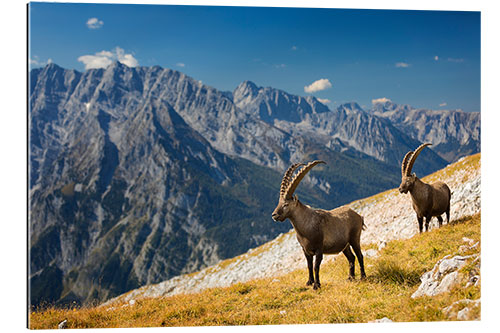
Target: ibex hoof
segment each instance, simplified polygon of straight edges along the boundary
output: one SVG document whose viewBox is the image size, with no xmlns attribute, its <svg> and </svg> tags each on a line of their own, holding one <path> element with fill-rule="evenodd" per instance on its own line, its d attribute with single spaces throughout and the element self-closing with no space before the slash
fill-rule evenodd
<svg viewBox="0 0 500 333">
<path fill-rule="evenodd" d="M 316 281 L 313 285 L 313 289 L 316 290 L 320 288 L 321 286 L 321 284 L 320 283 L 316 283 Z"/>
<path fill-rule="evenodd" d="M 314 281 L 310 280 L 308 282 L 307 280 L 306 286 L 308 286 L 313 285 Z"/>
<path fill-rule="evenodd" d="M 355 277 L 353 276 L 349 276 L 347 280 L 350 281 L 355 281 Z"/>
</svg>

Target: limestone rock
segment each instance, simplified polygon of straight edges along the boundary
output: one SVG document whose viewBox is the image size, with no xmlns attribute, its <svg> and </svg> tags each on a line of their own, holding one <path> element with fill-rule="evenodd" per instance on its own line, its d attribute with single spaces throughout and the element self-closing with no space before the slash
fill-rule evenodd
<svg viewBox="0 0 500 333">
<path fill-rule="evenodd" d="M 379 254 L 377 250 L 373 249 L 369 249 L 363 252 L 364 257 L 369 258 L 375 258 L 379 256 Z"/>
<path fill-rule="evenodd" d="M 443 314 L 450 319 L 465 320 L 469 320 L 480 319 L 478 318 L 472 318 L 472 310 L 477 307 L 481 306 L 481 299 L 474 300 L 464 299 L 456 302 L 447 307 L 442 310 Z"/>
<path fill-rule="evenodd" d="M 67 325 L 67 321 L 66 319 L 64 320 L 58 324 L 58 329 L 65 329 Z"/>
<path fill-rule="evenodd" d="M 456 256 L 452 258 L 448 255 L 436 263 L 435 267 L 430 271 L 425 273 L 421 278 L 421 284 L 415 293 L 410 297 L 414 298 L 426 295 L 429 296 L 434 296 L 448 291 L 460 281 L 459 273 L 457 271 L 466 264 L 468 259 L 476 257 L 476 255 L 464 256 Z"/>
<path fill-rule="evenodd" d="M 388 323 L 393 322 L 392 320 L 386 317 L 382 317 L 384 318 L 374 320 L 369 322 L 370 323 Z"/>
</svg>

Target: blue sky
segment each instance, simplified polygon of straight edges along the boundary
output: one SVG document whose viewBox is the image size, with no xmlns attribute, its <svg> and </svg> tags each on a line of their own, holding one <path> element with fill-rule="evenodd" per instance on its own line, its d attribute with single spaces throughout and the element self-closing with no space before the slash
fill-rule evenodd
<svg viewBox="0 0 500 333">
<path fill-rule="evenodd" d="M 231 91 L 244 80 L 250 80 L 261 86 L 269 86 L 302 96 L 312 95 L 322 100 L 331 108 L 345 102 L 354 101 L 368 109 L 374 101 L 389 99 L 397 103 L 432 109 L 461 109 L 465 111 L 480 111 L 480 56 L 480 12 L 335 9 L 146 5 L 30 3 L 29 55 L 31 67 L 38 67 L 53 62 L 65 68 L 73 68 L 83 72 L 86 68 L 103 66 L 117 59 L 131 66 L 159 66 L 175 69 L 220 90 Z"/>
</svg>

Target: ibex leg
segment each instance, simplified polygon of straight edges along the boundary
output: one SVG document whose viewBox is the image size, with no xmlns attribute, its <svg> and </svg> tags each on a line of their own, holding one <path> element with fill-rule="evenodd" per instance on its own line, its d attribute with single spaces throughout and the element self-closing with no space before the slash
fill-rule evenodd
<svg viewBox="0 0 500 333">
<path fill-rule="evenodd" d="M 429 224 L 431 219 L 432 219 L 432 216 L 428 217 L 426 217 L 425 220 L 425 231 L 427 232 L 429 228 Z"/>
<path fill-rule="evenodd" d="M 313 289 L 317 289 L 321 287 L 321 285 L 319 275 L 320 266 L 323 258 L 323 254 L 322 252 L 318 252 L 316 255 L 315 264 L 314 262 L 315 281 L 313 285 Z"/>
<path fill-rule="evenodd" d="M 442 216 L 437 216 L 438 221 L 439 223 L 439 227 L 443 226 L 442 225 L 443 220 Z"/>
<path fill-rule="evenodd" d="M 354 255 L 351 250 L 349 245 L 347 245 L 343 252 L 347 259 L 349 263 L 349 280 L 354 280 L 355 276 L 355 259 Z"/>
<path fill-rule="evenodd" d="M 362 252 L 360 246 L 359 242 L 351 245 L 355 253 L 358 260 L 359 266 L 360 266 L 361 278 L 362 279 L 366 278 L 366 276 L 364 268 L 364 260 Z"/>
<path fill-rule="evenodd" d="M 305 256 L 307 261 L 308 270 L 309 274 L 309 278 L 306 284 L 308 286 L 313 284 L 314 283 L 313 266 L 313 255 L 309 255 L 304 251 Z"/>
<path fill-rule="evenodd" d="M 419 232 L 422 233 L 423 229 L 423 217 L 417 217 L 419 225 Z"/>
</svg>

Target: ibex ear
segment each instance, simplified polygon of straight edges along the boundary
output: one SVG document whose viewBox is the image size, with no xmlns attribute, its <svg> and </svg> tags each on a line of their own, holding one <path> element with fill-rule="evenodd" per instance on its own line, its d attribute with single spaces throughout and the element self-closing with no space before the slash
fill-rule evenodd
<svg viewBox="0 0 500 333">
<path fill-rule="evenodd" d="M 299 196 L 295 195 L 294 194 L 293 199 L 296 203 L 298 201 L 298 197 Z"/>
</svg>

